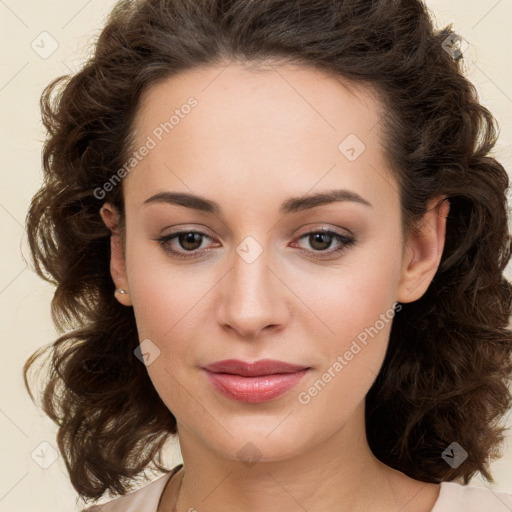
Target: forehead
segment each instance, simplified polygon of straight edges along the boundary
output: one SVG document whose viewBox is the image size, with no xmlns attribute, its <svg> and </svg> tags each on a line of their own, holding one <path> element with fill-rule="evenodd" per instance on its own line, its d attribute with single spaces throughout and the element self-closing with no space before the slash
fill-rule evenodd
<svg viewBox="0 0 512 512">
<path fill-rule="evenodd" d="M 376 126 L 382 114 L 382 107 L 373 88 L 357 83 L 352 83 L 313 68 L 290 65 L 259 66 L 230 63 L 226 65 L 212 65 L 185 71 L 149 87 L 141 97 L 134 127 L 137 135 L 142 136 L 153 131 L 161 123 L 169 120 L 173 113 L 181 114 L 179 121 L 175 118 L 172 130 L 173 135 L 189 135 L 192 130 L 196 136 L 208 136 L 204 142 L 212 138 L 216 140 L 219 133 L 239 138 L 246 132 L 254 136 L 258 130 L 262 138 L 266 133 L 279 132 L 284 127 L 291 136 L 302 135 L 306 132 L 320 136 L 336 134 L 335 139 L 348 130 L 364 136 L 367 129 Z M 185 107 L 192 97 L 198 102 L 191 113 Z M 188 123 L 180 122 L 189 117 Z M 242 134 L 237 128 L 244 127 Z"/>
<path fill-rule="evenodd" d="M 239 197 L 248 191 L 291 195 L 306 192 L 318 184 L 322 188 L 345 186 L 363 191 L 378 185 L 382 190 L 382 179 L 390 181 L 386 173 L 387 162 L 381 145 L 379 121 L 383 109 L 374 91 L 369 87 L 352 84 L 315 69 L 289 65 L 258 67 L 231 63 L 188 70 L 158 83 L 146 90 L 140 102 L 134 125 L 134 149 L 150 147 L 127 177 L 126 201 L 140 204 L 149 193 L 171 188 L 220 195 L 229 190 Z"/>
</svg>

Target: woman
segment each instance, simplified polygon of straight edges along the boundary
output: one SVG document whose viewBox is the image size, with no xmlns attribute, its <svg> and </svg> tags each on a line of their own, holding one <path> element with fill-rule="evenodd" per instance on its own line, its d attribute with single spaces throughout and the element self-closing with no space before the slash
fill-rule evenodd
<svg viewBox="0 0 512 512">
<path fill-rule="evenodd" d="M 447 28 L 437 32 L 420 0 L 269 0 L 262 2 L 207 0 L 119 1 L 109 18 L 89 62 L 73 77 L 55 79 L 42 94 L 43 121 L 49 133 L 44 149 L 45 183 L 31 203 L 26 225 L 38 274 L 57 285 L 52 311 L 58 327 L 74 327 L 53 343 L 51 367 L 43 396 L 44 411 L 59 424 L 58 442 L 75 488 L 82 498 L 122 495 L 90 510 L 151 512 L 216 511 L 414 511 L 511 510 L 512 495 L 465 485 L 477 472 L 492 482 L 489 466 L 504 436 L 497 422 L 509 407 L 511 286 L 502 275 L 510 255 L 506 193 L 509 178 L 501 164 L 489 155 L 496 141 L 495 118 L 479 103 L 474 87 L 462 74 L 456 36 Z M 162 465 L 162 448 L 170 437 L 178 436 L 184 463 L 169 470 Z M 136 477 L 150 465 L 167 474 L 135 492 L 129 492 Z M 25 364 L 26 375 L 41 351 Z"/>
</svg>

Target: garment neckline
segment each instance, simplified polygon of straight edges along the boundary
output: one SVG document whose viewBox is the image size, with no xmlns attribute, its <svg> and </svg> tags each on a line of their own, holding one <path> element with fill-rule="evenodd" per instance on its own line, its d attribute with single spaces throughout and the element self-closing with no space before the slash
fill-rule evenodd
<svg viewBox="0 0 512 512">
<path fill-rule="evenodd" d="M 155 512 L 159 512 L 162 499 L 165 492 L 167 488 L 173 480 L 173 477 L 178 474 L 183 467 L 183 463 L 181 463 L 176 466 L 171 471 L 167 476 L 166 481 L 160 494 L 155 511 Z M 172 509 L 174 509 L 176 505 L 177 500 L 177 496 L 175 496 L 173 501 L 171 504 Z"/>
<path fill-rule="evenodd" d="M 463 485 L 457 482 L 451 481 L 444 481 L 439 483 L 439 493 L 436 501 L 433 506 L 430 512 L 442 512 L 446 506 L 451 505 L 451 499 L 453 495 L 464 491 L 467 489 L 472 488 L 478 489 L 480 488 L 469 485 Z M 165 492 L 169 485 L 173 483 L 179 484 L 179 479 L 173 479 L 173 477 L 177 475 L 183 467 L 183 463 L 181 463 L 176 466 L 166 475 L 162 477 L 165 481 L 157 502 L 155 512 L 159 512 L 162 499 Z M 177 503 L 178 496 L 174 496 L 173 502 L 170 505 L 172 511 Z"/>
</svg>

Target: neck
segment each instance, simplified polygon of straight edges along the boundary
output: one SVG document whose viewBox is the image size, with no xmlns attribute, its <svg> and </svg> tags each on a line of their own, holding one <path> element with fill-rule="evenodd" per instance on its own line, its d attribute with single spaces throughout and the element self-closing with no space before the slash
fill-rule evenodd
<svg viewBox="0 0 512 512">
<path fill-rule="evenodd" d="M 196 436 L 189 430 L 179 425 L 178 429 L 184 464 L 182 478 L 171 488 L 167 489 L 162 498 L 162 510 L 179 512 L 205 510 L 212 512 L 286 510 L 292 512 L 311 512 L 368 510 L 414 512 L 429 512 L 438 496 L 440 486 L 417 481 L 381 463 L 372 453 L 367 442 L 364 427 L 364 403 L 357 421 L 351 421 L 320 444 L 308 443 L 307 433 L 303 433 L 302 440 L 311 447 L 292 456 L 271 460 L 263 455 L 255 463 L 223 457 L 209 447 L 201 444 Z"/>
</svg>

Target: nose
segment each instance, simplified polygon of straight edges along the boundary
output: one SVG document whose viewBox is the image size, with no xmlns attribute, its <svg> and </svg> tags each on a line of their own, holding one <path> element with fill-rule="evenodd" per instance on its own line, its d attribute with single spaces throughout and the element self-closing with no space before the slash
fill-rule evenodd
<svg viewBox="0 0 512 512">
<path fill-rule="evenodd" d="M 219 324 L 225 329 L 233 330 L 240 336 L 246 338 L 256 338 L 264 331 L 283 329 L 290 315 L 290 310 L 287 298 L 291 293 L 283 282 L 285 280 L 274 267 L 272 260 L 269 256 L 269 250 L 265 250 L 253 261 L 243 257 L 243 252 L 234 254 L 233 261 L 233 268 L 223 281 L 223 285 L 220 291 L 219 304 L 217 311 Z"/>
</svg>

